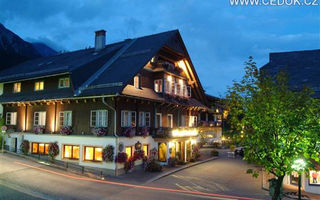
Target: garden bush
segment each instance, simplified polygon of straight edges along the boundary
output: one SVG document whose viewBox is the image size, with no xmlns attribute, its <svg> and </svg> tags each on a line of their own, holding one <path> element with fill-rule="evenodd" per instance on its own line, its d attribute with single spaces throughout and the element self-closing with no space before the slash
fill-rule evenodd
<svg viewBox="0 0 320 200">
<path fill-rule="evenodd" d="M 168 166 L 171 167 L 175 167 L 177 164 L 177 159 L 172 157 L 171 156 L 168 160 Z"/>
<path fill-rule="evenodd" d="M 148 162 L 147 163 L 146 167 L 146 171 L 153 172 L 161 172 L 162 170 L 162 166 L 154 159 L 153 159 Z"/>
</svg>

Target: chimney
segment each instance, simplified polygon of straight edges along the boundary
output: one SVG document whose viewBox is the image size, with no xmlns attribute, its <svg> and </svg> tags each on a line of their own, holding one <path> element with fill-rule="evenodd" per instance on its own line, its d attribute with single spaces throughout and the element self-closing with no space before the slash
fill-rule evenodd
<svg viewBox="0 0 320 200">
<path fill-rule="evenodd" d="M 105 39 L 106 31 L 104 30 L 97 30 L 99 31 L 95 31 L 95 51 L 98 51 L 104 48 L 105 46 Z"/>
</svg>

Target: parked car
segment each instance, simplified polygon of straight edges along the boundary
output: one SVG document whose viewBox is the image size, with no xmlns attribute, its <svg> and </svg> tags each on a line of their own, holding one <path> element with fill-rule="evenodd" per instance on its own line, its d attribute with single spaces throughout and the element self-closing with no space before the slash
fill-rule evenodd
<svg viewBox="0 0 320 200">
<path fill-rule="evenodd" d="M 244 157 L 244 147 L 236 147 L 235 151 L 234 149 L 235 156 L 240 155 L 238 156 Z"/>
</svg>

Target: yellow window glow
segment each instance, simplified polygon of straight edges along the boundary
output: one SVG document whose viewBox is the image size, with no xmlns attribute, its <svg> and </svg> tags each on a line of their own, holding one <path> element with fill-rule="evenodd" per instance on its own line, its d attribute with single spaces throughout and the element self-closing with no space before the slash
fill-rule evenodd
<svg viewBox="0 0 320 200">
<path fill-rule="evenodd" d="M 64 153 L 64 157 L 67 158 L 71 158 L 72 146 L 69 146 L 65 145 Z"/>
<path fill-rule="evenodd" d="M 44 81 L 37 81 L 39 82 L 35 82 L 35 89 L 34 87 L 35 91 L 43 90 L 44 88 Z"/>
<path fill-rule="evenodd" d="M 45 154 L 48 154 L 49 150 L 49 144 L 45 144 Z"/>
<path fill-rule="evenodd" d="M 14 83 L 14 92 L 17 93 L 21 92 L 21 84 L 19 81 L 18 83 Z"/>
<path fill-rule="evenodd" d="M 92 147 L 86 147 L 85 150 L 85 160 L 93 160 L 93 156 L 94 148 Z"/>
<path fill-rule="evenodd" d="M 73 146 L 73 158 L 75 159 L 79 159 L 79 146 Z"/>
<path fill-rule="evenodd" d="M 102 161 L 102 148 L 95 148 L 95 160 L 98 161 Z"/>
<path fill-rule="evenodd" d="M 132 156 L 132 148 L 133 147 L 130 146 L 126 147 L 125 151 L 128 157 L 128 158 Z"/>
<path fill-rule="evenodd" d="M 39 146 L 39 153 L 43 154 L 45 151 L 44 152 L 45 148 L 44 150 L 45 145 L 42 143 L 40 143 Z"/>
<path fill-rule="evenodd" d="M 143 149 L 145 157 L 146 156 L 148 156 L 148 145 L 143 145 Z"/>
<path fill-rule="evenodd" d="M 32 153 L 38 153 L 38 143 L 32 143 Z"/>
</svg>

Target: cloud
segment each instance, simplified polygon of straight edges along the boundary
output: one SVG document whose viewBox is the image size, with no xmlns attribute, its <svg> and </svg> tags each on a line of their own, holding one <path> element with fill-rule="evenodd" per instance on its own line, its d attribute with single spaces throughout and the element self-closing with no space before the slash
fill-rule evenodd
<svg viewBox="0 0 320 200">
<path fill-rule="evenodd" d="M 1 0 L 0 5 L 0 22 L 23 38 L 32 41 L 42 41 L 59 50 L 74 50 L 92 46 L 94 41 L 94 31 L 100 29 L 107 29 L 107 43 L 119 41 L 128 38 L 136 37 L 174 29 L 179 29 L 204 87 L 208 93 L 215 95 L 224 95 L 227 85 L 231 85 L 233 80 L 239 80 L 243 72 L 243 63 L 251 54 L 255 59 L 260 67 L 267 62 L 269 52 L 320 48 L 320 15 L 317 7 L 290 7 L 286 6 L 280 7 L 231 7 L 228 0 L 219 1 L 205 0 L 178 0 L 174 1 L 166 0 L 161 1 L 155 0 L 92 0 L 88 1 L 84 0 L 35 0 L 31 1 L 17 0 Z"/>
</svg>

